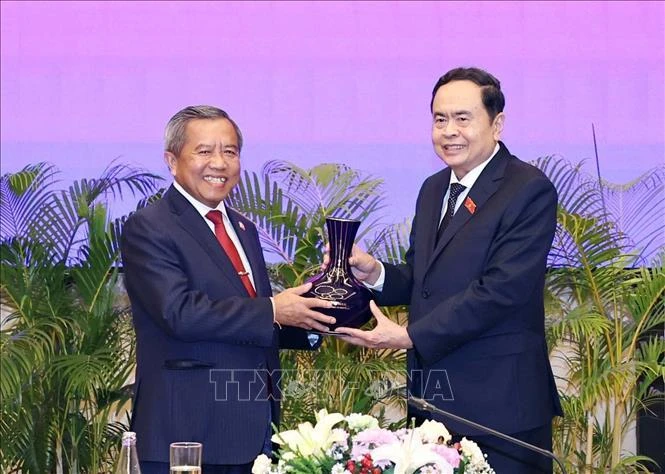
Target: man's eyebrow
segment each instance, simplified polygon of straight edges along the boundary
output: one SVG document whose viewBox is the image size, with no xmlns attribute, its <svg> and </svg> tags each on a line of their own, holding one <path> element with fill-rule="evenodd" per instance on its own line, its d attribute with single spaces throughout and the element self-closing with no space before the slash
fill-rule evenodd
<svg viewBox="0 0 665 474">
<path fill-rule="evenodd" d="M 472 112 L 467 110 L 458 110 L 460 111 L 455 111 L 450 115 L 455 116 L 468 115 L 472 115 Z M 433 116 L 438 117 L 443 117 L 447 115 L 446 113 L 442 112 L 434 112 Z"/>
</svg>

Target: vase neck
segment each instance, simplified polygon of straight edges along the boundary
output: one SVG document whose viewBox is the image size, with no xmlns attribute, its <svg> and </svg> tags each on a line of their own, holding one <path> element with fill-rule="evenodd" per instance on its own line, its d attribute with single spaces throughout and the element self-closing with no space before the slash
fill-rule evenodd
<svg viewBox="0 0 665 474">
<path fill-rule="evenodd" d="M 349 268 L 348 259 L 351 254 L 352 248 L 360 223 L 359 221 L 330 218 L 326 218 L 326 222 L 330 249 L 330 268 Z"/>
</svg>

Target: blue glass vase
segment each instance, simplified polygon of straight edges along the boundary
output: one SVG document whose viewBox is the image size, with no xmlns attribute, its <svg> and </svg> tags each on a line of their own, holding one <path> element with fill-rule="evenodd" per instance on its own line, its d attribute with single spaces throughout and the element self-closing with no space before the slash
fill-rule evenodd
<svg viewBox="0 0 665 474">
<path fill-rule="evenodd" d="M 311 280 L 312 288 L 302 296 L 334 301 L 337 303 L 337 308 L 325 309 L 316 308 L 317 311 L 336 318 L 336 323 L 329 326 L 331 331 L 340 326 L 357 328 L 368 322 L 372 315 L 368 304 L 372 299 L 372 292 L 353 276 L 348 262 L 359 226 L 361 221 L 329 217 L 325 219 L 328 233 L 330 263 L 325 271 Z"/>
</svg>

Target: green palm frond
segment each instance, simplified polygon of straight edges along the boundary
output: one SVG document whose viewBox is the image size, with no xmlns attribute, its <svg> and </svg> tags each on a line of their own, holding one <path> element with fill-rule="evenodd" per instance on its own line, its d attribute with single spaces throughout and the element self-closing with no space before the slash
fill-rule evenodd
<svg viewBox="0 0 665 474">
<path fill-rule="evenodd" d="M 71 275 L 80 291 L 80 295 L 87 307 L 88 311 L 92 311 L 98 300 L 108 285 L 117 278 L 117 269 L 115 269 L 120 257 L 118 234 L 110 231 L 99 235 L 91 236 L 91 240 L 79 250 L 83 258 L 79 259 L 80 264 L 72 268 Z"/>
<path fill-rule="evenodd" d="M 226 201 L 234 208 L 239 210 L 256 224 L 262 245 L 266 252 L 275 255 L 285 262 L 293 262 L 297 250 L 298 238 L 304 234 L 309 226 L 309 219 L 292 200 L 285 197 L 283 191 L 279 185 L 271 180 L 267 174 L 262 177 L 255 173 L 244 172 L 243 178 L 229 196 Z"/>
<path fill-rule="evenodd" d="M 576 392 L 576 400 L 582 410 L 578 415 L 579 423 L 559 426 L 557 432 L 563 441 L 558 445 L 575 471 L 592 462 L 601 473 L 609 467 L 638 473 L 640 458 L 621 455 L 621 443 L 626 434 L 626 421 L 648 396 L 639 388 L 662 373 L 663 343 L 648 337 L 649 331 L 665 321 L 663 304 L 665 284 L 663 266 L 657 263 L 650 268 L 633 269 L 655 253 L 665 226 L 657 217 L 663 206 L 663 170 L 651 172 L 626 186 L 618 186 L 583 175 L 579 166 L 568 165 L 561 160 L 550 157 L 536 162 L 553 181 L 559 193 L 558 225 L 549 259 L 552 269 L 548 274 L 546 297 L 548 302 L 547 336 L 549 348 L 559 347 L 551 353 L 565 366 L 566 390 Z M 636 240 L 634 231 L 645 226 Z M 603 414 L 598 407 L 606 407 Z"/>
<path fill-rule="evenodd" d="M 587 340 L 602 336 L 607 331 L 611 330 L 612 326 L 610 321 L 603 315 L 593 310 L 591 305 L 583 303 L 567 310 L 564 318 L 550 321 L 550 332 L 552 337 L 557 341 L 562 341 L 566 342 L 573 341 Z"/>
<path fill-rule="evenodd" d="M 87 183 L 88 194 L 91 198 L 91 202 L 95 201 L 100 197 L 104 197 L 106 201 L 109 199 L 124 198 L 123 191 L 129 191 L 133 197 L 140 196 L 148 196 L 156 192 L 158 183 L 164 179 L 159 175 L 119 163 L 112 162 L 102 173 L 99 178 L 84 180 L 81 181 Z"/>
<path fill-rule="evenodd" d="M 136 210 L 139 210 L 161 199 L 167 188 L 162 187 L 158 189 L 151 194 L 147 195 L 147 197 L 144 197 L 139 200 L 136 207 Z"/>
<path fill-rule="evenodd" d="M 383 261 L 394 264 L 398 264 L 404 262 L 404 258 L 409 246 L 409 239 L 411 224 L 408 219 L 400 223 L 390 225 L 383 227 L 380 231 L 376 232 L 372 239 L 365 239 L 365 248 L 368 253 Z"/>
<path fill-rule="evenodd" d="M 48 473 L 55 472 L 56 458 L 57 433 L 53 425 L 52 418 L 36 404 L 30 407 L 25 404 L 15 409 L 1 412 L 0 434 L 3 441 L 0 451 L 0 468 L 3 473 Z"/>
<path fill-rule="evenodd" d="M 625 245 L 624 235 L 617 230 L 613 223 L 604 221 L 597 218 L 578 214 L 572 214 L 560 208 L 558 212 L 558 228 L 552 247 L 551 255 L 559 262 L 559 266 L 586 266 L 595 268 L 613 263 L 621 255 Z"/>
<path fill-rule="evenodd" d="M 120 301 L 119 244 L 124 218 L 111 220 L 106 201 L 127 192 L 144 196 L 155 192 L 157 178 L 153 174 L 113 164 L 99 178 L 77 180 L 65 190 L 52 190 L 53 166 L 42 165 L 2 177 L 3 221 L 9 216 L 13 225 L 4 227 L 0 243 L 2 279 L 1 292 L 2 302 L 12 313 L 4 320 L 0 334 L 0 355 L 3 361 L 0 386 L 2 422 L 0 426 L 4 441 L 0 456 L 2 466 L 28 473 L 55 472 L 55 466 L 60 464 L 65 472 L 103 472 L 107 470 L 123 424 L 109 420 L 112 414 L 122 414 L 120 407 L 126 404 L 129 395 L 123 388 L 130 377 L 134 367 L 134 338 L 126 309 Z"/>
<path fill-rule="evenodd" d="M 116 367 L 115 360 L 118 354 L 112 347 L 97 347 L 90 353 L 78 352 L 74 354 L 68 354 L 53 358 L 50 365 L 54 378 L 65 382 L 65 393 L 77 398 L 84 399 L 91 397 L 95 386 L 103 386 L 106 379 Z"/>
<path fill-rule="evenodd" d="M 604 207 L 602 194 L 598 189 L 594 179 L 582 171 L 583 162 L 573 164 L 559 156 L 554 155 L 538 158 L 531 163 L 542 170 L 554 184 L 558 194 L 559 206 L 572 214 L 578 213 L 599 218 L 607 214 Z"/>
<path fill-rule="evenodd" d="M 630 249 L 636 256 L 640 264 L 646 264 L 648 258 L 654 255 L 657 250 L 665 246 L 665 221 L 662 217 L 665 212 L 665 165 L 651 170 L 623 186 L 603 181 L 603 191 L 608 212 L 620 231 L 631 236 Z"/>
<path fill-rule="evenodd" d="M 549 289 L 556 294 L 566 293 L 566 288 L 572 288 L 572 296 L 577 303 L 593 302 L 597 311 L 602 312 L 606 311 L 606 302 L 613 301 L 618 289 L 626 278 L 625 268 L 632 264 L 633 259 L 623 252 L 623 237 L 611 223 L 600 222 L 595 219 L 575 214 L 569 214 L 560 208 L 558 215 L 560 229 L 555 237 L 551 252 L 559 262 L 563 263 L 563 268 L 552 272 L 549 279 Z"/>
<path fill-rule="evenodd" d="M 11 321 L 7 324 L 8 328 L 0 331 L 0 358 L 3 362 L 0 366 L 0 397 L 5 400 L 10 400 L 18 394 L 26 383 L 30 382 L 34 367 L 46 363 L 64 341 L 63 326 L 67 326 L 68 322 L 61 320 L 40 320 L 35 324 L 22 328 L 14 327 L 22 324 Z"/>
<path fill-rule="evenodd" d="M 307 215 L 332 216 L 351 219 L 361 219 L 379 210 L 382 206 L 380 197 L 377 192 L 382 184 L 382 180 L 369 177 L 364 177 L 358 172 L 342 164 L 336 164 L 324 163 L 307 170 L 285 161 L 274 160 L 266 163 L 263 168 L 263 174 L 270 177 L 281 184 L 286 195 Z"/>
<path fill-rule="evenodd" d="M 54 166 L 44 163 L 39 163 L 35 165 L 28 165 L 19 172 L 3 175 L 0 179 L 0 238 L 5 239 L 15 236 L 28 235 L 35 219 L 44 205 L 51 197 L 54 191 L 52 187 L 56 182 L 55 178 L 58 173 Z"/>
<path fill-rule="evenodd" d="M 61 261 L 71 264 L 76 264 L 76 257 L 72 254 L 86 240 L 85 233 L 82 229 L 87 224 L 103 221 L 102 217 L 105 213 L 105 205 L 99 204 L 98 200 L 118 197 L 122 198 L 124 189 L 128 190 L 133 194 L 140 192 L 147 195 L 156 191 L 159 177 L 151 173 L 127 167 L 123 165 L 115 165 L 105 169 L 100 178 L 90 179 L 83 179 L 73 182 L 68 189 L 53 194 L 37 216 L 35 230 L 37 238 L 50 242 L 56 249 Z"/>
<path fill-rule="evenodd" d="M 625 283 L 626 304 L 628 308 L 628 313 L 636 327 L 636 333 L 637 337 L 665 323 L 665 267 L 661 265 L 650 268 L 643 267 L 638 270 L 639 277 L 631 278 L 627 279 Z"/>
<path fill-rule="evenodd" d="M 665 382 L 665 340 L 656 333 L 654 333 L 639 344 L 635 358 L 640 361 L 640 371 L 637 375 L 639 379 L 638 388 L 635 395 L 638 400 L 646 401 L 650 395 L 649 390 L 655 380 L 659 379 Z M 654 400 L 663 401 L 664 395 L 661 393 L 653 393 Z"/>
</svg>

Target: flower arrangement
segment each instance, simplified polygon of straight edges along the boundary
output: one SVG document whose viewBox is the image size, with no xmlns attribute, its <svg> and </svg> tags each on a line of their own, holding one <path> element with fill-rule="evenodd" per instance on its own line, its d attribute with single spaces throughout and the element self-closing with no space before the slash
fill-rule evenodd
<svg viewBox="0 0 665 474">
<path fill-rule="evenodd" d="M 253 474 L 418 474 L 494 474 L 479 446 L 464 437 L 459 443 L 451 444 L 451 435 L 442 423 L 429 420 L 416 428 L 393 431 L 380 428 L 377 419 L 369 415 L 353 414 L 346 416 L 321 410 L 316 415 L 316 426 L 308 422 L 299 425 L 297 429 L 280 432 L 272 436 L 272 441 L 280 445 L 276 464 L 267 456 L 262 454 L 255 460 L 252 470 Z"/>
</svg>

